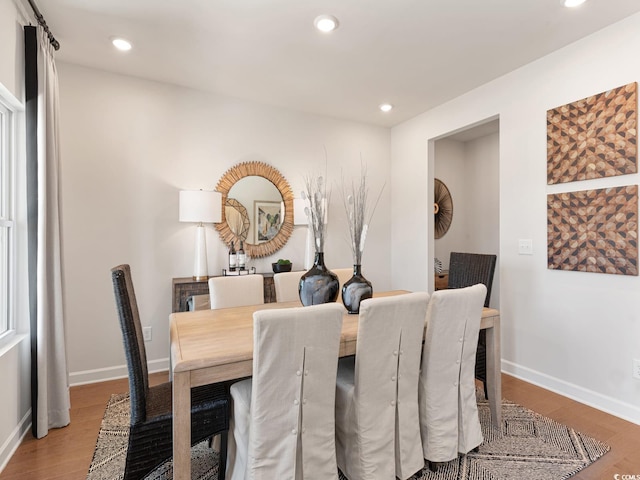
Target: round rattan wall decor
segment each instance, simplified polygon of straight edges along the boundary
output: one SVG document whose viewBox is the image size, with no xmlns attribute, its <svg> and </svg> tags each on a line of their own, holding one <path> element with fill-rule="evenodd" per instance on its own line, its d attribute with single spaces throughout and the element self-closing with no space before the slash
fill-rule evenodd
<svg viewBox="0 0 640 480">
<path fill-rule="evenodd" d="M 436 178 L 434 181 L 434 235 L 435 239 L 440 239 L 446 234 L 449 229 L 452 222 L 453 214 L 453 203 L 451 195 L 446 185 L 440 180 Z"/>
</svg>

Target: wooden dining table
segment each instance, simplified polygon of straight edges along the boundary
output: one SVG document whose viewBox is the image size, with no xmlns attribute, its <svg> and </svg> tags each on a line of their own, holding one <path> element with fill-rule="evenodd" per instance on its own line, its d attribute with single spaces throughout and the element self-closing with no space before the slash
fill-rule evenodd
<svg viewBox="0 0 640 480">
<path fill-rule="evenodd" d="M 197 386 L 244 378 L 252 375 L 253 350 L 253 313 L 259 310 L 296 307 L 301 305 L 299 301 L 282 303 L 274 303 L 222 309 L 175 313 L 170 315 L 170 338 L 173 381 L 173 479 L 191 480 L 191 457 L 190 453 L 191 423 L 190 389 Z M 500 330 L 500 315 L 498 310 L 485 308 L 482 315 L 481 328 L 486 330 L 487 355 L 487 387 L 492 423 L 498 427 L 501 422 Z M 339 351 L 341 356 L 355 355 L 358 324 L 358 315 L 347 314 L 345 309 Z M 398 290 L 374 294 L 374 297 L 404 294 L 408 291 Z"/>
</svg>

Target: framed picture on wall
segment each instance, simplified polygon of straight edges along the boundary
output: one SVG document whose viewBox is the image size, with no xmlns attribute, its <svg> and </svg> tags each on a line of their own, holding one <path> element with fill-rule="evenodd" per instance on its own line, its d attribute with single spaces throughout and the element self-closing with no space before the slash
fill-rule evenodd
<svg viewBox="0 0 640 480">
<path fill-rule="evenodd" d="M 257 244 L 269 241 L 276 236 L 279 231 L 282 221 L 283 213 L 281 210 L 282 206 L 281 202 L 255 200 L 254 203 L 254 218 L 255 234 L 254 243 Z"/>
</svg>

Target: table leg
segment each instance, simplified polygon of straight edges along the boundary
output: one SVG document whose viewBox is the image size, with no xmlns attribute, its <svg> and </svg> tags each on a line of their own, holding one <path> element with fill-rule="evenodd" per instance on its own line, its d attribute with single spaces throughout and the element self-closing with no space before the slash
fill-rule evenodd
<svg viewBox="0 0 640 480">
<path fill-rule="evenodd" d="M 495 316 L 493 326 L 486 329 L 486 365 L 488 398 L 493 425 L 499 429 L 501 428 L 501 369 L 500 336 L 500 316 Z"/>
<path fill-rule="evenodd" d="M 173 476 L 174 480 L 191 480 L 191 405 L 190 382 L 190 372 L 175 372 L 173 376 Z"/>
</svg>

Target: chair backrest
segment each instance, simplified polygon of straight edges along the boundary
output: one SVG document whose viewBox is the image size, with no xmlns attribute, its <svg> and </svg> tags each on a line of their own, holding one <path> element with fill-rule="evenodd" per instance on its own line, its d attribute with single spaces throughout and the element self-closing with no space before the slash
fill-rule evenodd
<svg viewBox="0 0 640 480">
<path fill-rule="evenodd" d="M 484 284 L 487 290 L 484 302 L 484 307 L 489 307 L 491 291 L 497 258 L 497 256 L 492 254 L 481 254 L 471 253 L 451 252 L 450 256 L 448 280 L 448 288 L 462 288 L 471 286 L 480 283 Z"/>
<path fill-rule="evenodd" d="M 372 450 L 381 449 L 387 452 L 396 452 L 396 467 L 422 461 L 422 455 L 419 426 L 416 421 L 419 412 L 417 391 L 422 344 L 429 294 L 424 291 L 395 296 L 367 299 L 360 304 L 354 375 L 355 390 L 354 394 L 360 431 L 380 432 L 373 440 L 369 434 L 367 441 L 373 442 L 370 446 L 363 445 L 363 450 L 368 452 L 370 457 L 378 457 L 379 461 L 386 462 L 390 460 L 382 455 L 373 455 Z M 396 475 L 406 478 L 415 472 L 396 472 Z M 389 466 L 380 465 L 378 471 L 385 471 Z M 390 401 L 396 408 L 389 408 Z M 379 442 L 386 442 L 383 449 Z"/>
<path fill-rule="evenodd" d="M 330 270 L 338 276 L 339 284 L 339 291 L 341 292 L 343 286 L 346 282 L 352 278 L 353 274 L 353 268 L 340 268 Z M 341 298 L 340 294 L 338 298 Z"/>
<path fill-rule="evenodd" d="M 148 374 L 146 353 L 137 303 L 132 281 L 129 265 L 124 264 L 113 268 L 111 272 L 117 309 L 121 328 L 128 371 L 130 395 L 131 424 L 134 425 L 146 420 L 146 397 L 148 389 Z"/>
<path fill-rule="evenodd" d="M 335 447 L 335 387 L 342 321 L 345 311 L 343 305 L 332 303 L 313 306 L 259 311 L 254 313 L 254 345 L 249 456 L 253 461 L 247 468 L 260 467 L 260 478 L 299 478 L 294 473 L 302 471 L 303 478 L 337 478 L 337 469 Z M 248 471 L 247 478 L 255 478 Z"/>
<path fill-rule="evenodd" d="M 274 282 L 276 302 L 287 302 L 299 300 L 299 287 L 300 279 L 304 272 L 302 271 L 296 271 L 294 272 L 286 272 L 274 274 Z"/>
<path fill-rule="evenodd" d="M 425 452 L 430 453 L 424 457 L 432 461 L 447 461 L 456 457 L 458 452 L 459 442 L 468 442 L 479 436 L 481 442 L 480 426 L 477 416 L 474 370 L 481 316 L 487 289 L 482 283 L 469 287 L 436 291 L 432 295 L 428 306 L 426 318 L 427 326 L 422 356 L 420 386 L 420 419 Z"/>
<path fill-rule="evenodd" d="M 208 280 L 210 299 L 210 305 L 211 309 L 215 309 L 253 305 L 264 304 L 264 299 L 263 276 L 258 274 L 251 274 L 247 275 L 214 277 Z"/>
</svg>

